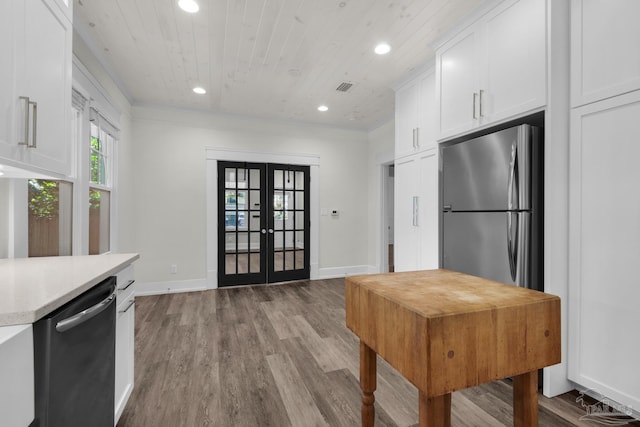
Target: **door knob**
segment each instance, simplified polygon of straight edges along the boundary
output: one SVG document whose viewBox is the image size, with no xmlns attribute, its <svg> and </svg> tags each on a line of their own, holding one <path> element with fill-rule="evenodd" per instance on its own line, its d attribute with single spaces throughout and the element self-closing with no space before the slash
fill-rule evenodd
<svg viewBox="0 0 640 427">
<path fill-rule="evenodd" d="M 266 229 L 262 229 L 261 232 L 262 234 L 266 234 Z"/>
<path fill-rule="evenodd" d="M 268 230 L 270 234 L 273 234 L 274 232 L 274 230 L 270 228 L 269 230 Z"/>
</svg>

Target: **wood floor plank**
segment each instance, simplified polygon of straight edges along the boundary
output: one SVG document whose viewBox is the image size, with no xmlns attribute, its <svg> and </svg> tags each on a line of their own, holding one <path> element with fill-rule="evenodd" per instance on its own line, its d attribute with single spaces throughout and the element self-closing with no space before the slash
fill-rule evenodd
<svg viewBox="0 0 640 427">
<path fill-rule="evenodd" d="M 307 426 L 312 427 L 329 426 L 320 412 L 315 403 L 308 390 L 304 384 L 295 366 L 287 354 L 274 354 L 266 357 L 276 382 L 281 397 L 292 425 L 295 426 Z"/>
<path fill-rule="evenodd" d="M 344 279 L 298 281 L 275 285 L 228 288 L 201 292 L 136 297 L 135 387 L 118 425 L 124 427 L 220 426 L 303 427 L 319 425 L 335 427 L 358 426 L 360 422 L 361 393 L 359 383 L 359 339 L 345 327 Z M 507 380 L 492 383 L 452 393 L 452 427 L 509 426 L 512 421 L 512 386 Z M 418 421 L 418 391 L 383 360 L 378 358 L 378 389 L 376 393 L 376 427 L 416 426 Z M 580 419 L 586 412 L 576 401 L 577 393 L 568 393 L 553 399 L 539 397 L 539 427 L 586 427 L 594 424 Z M 627 426 L 640 427 L 640 422 L 632 422 Z"/>
</svg>

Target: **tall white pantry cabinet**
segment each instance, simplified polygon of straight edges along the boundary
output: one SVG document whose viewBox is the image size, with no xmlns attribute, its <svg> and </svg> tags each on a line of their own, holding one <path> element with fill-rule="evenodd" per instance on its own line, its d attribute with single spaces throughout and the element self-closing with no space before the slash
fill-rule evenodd
<svg viewBox="0 0 640 427">
<path fill-rule="evenodd" d="M 622 411 L 640 409 L 640 371 L 637 366 L 640 349 L 638 264 L 640 257 L 640 170 L 637 164 L 640 157 L 640 31 L 636 21 L 640 13 L 640 2 L 633 0 L 598 1 L 572 0 L 571 47 L 572 88 L 571 92 L 570 183 L 569 357 L 569 379 L 619 403 Z"/>
<path fill-rule="evenodd" d="M 396 89 L 396 121 L 394 191 L 394 271 L 407 271 L 437 268 L 439 255 L 438 242 L 438 149 L 435 137 L 436 124 L 435 97 L 435 77 L 433 67 L 421 72 Z"/>
</svg>

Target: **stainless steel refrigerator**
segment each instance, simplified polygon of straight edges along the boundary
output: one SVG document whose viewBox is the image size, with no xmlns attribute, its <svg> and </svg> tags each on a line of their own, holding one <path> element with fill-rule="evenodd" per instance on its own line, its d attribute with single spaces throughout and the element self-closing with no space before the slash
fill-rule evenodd
<svg viewBox="0 0 640 427">
<path fill-rule="evenodd" d="M 524 124 L 469 140 L 446 144 L 441 147 L 440 193 L 441 197 L 441 267 L 506 283 L 543 291 L 543 145 L 541 128 Z"/>
</svg>

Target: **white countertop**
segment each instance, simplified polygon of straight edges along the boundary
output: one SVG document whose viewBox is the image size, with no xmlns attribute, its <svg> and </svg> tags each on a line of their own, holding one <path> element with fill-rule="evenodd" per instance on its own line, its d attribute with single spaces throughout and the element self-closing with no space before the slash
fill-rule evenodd
<svg viewBox="0 0 640 427">
<path fill-rule="evenodd" d="M 4 259 L 0 259 L 0 326 L 24 324 L 32 323 L 58 308 L 110 276 L 115 274 L 139 258 L 139 254 L 107 254 L 100 255 Z"/>
</svg>

